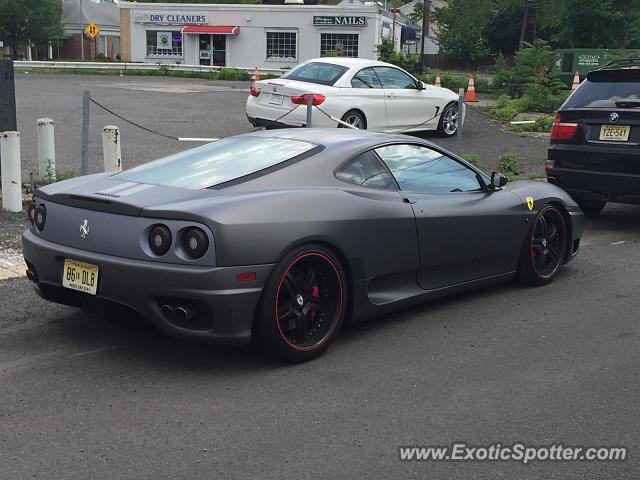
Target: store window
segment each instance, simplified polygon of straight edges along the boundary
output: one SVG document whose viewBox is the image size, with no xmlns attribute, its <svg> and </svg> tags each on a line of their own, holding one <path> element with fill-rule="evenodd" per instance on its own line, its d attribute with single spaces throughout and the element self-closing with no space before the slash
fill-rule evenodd
<svg viewBox="0 0 640 480">
<path fill-rule="evenodd" d="M 147 49 L 147 56 L 182 56 L 182 34 L 178 31 L 146 31 Z"/>
<path fill-rule="evenodd" d="M 266 60 L 287 61 L 297 61 L 297 34 L 294 32 L 266 32 Z"/>
<path fill-rule="evenodd" d="M 106 57 L 107 55 L 107 37 L 103 35 L 101 35 L 96 38 L 97 48 L 97 52 L 98 56 Z"/>
<path fill-rule="evenodd" d="M 358 57 L 358 50 L 359 34 L 321 33 L 321 43 L 320 56 Z"/>
</svg>

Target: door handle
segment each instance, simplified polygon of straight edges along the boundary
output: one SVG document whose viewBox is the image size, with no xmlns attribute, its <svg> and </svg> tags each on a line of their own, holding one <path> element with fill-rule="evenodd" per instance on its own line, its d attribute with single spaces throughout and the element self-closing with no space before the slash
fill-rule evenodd
<svg viewBox="0 0 640 480">
<path fill-rule="evenodd" d="M 417 203 L 417 201 L 413 200 L 408 199 L 410 198 L 404 197 L 403 196 L 403 201 L 404 203 L 413 204 Z"/>
<path fill-rule="evenodd" d="M 393 93 L 388 93 L 386 96 L 389 98 L 394 98 L 396 95 Z"/>
</svg>

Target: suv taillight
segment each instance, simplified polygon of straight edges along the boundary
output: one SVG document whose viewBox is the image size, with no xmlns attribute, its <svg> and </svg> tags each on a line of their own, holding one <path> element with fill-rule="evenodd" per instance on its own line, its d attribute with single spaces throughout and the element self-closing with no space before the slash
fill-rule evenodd
<svg viewBox="0 0 640 480">
<path fill-rule="evenodd" d="M 254 85 L 251 85 L 250 90 L 250 95 L 256 97 L 257 97 L 260 95 L 261 91 L 258 87 L 257 89 Z"/>
<path fill-rule="evenodd" d="M 304 105 L 307 103 L 307 99 L 310 95 L 312 98 L 312 105 L 318 105 L 322 104 L 325 100 L 325 96 L 321 94 L 304 94 L 300 96 L 292 96 L 290 101 L 294 104 L 300 105 Z"/>
<path fill-rule="evenodd" d="M 579 127 L 579 123 L 569 123 L 561 121 L 561 115 L 557 114 L 554 121 L 552 126 L 550 139 L 558 141 L 569 141 L 574 139 L 576 134 Z"/>
</svg>

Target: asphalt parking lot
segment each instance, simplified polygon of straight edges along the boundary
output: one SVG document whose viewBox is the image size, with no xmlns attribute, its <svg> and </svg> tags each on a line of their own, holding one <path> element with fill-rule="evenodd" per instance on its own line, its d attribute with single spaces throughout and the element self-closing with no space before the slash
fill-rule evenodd
<svg viewBox="0 0 640 480">
<path fill-rule="evenodd" d="M 127 77 L 37 74 L 17 74 L 16 83 L 18 118 L 23 160 L 23 179 L 28 182 L 29 172 L 37 170 L 36 122 L 38 118 L 52 118 L 56 126 L 56 144 L 57 170 L 78 174 L 80 165 L 82 110 L 82 91 L 90 91 L 93 98 L 113 111 L 133 121 L 158 132 L 179 137 L 220 138 L 251 131 L 252 127 L 245 117 L 245 104 L 249 82 L 223 82 L 194 79 L 162 77 Z M 493 169 L 500 154 L 516 151 L 523 174 L 542 174 L 548 140 L 541 138 L 523 138 L 505 130 L 499 123 L 476 110 L 469 108 L 461 148 L 462 152 L 480 154 L 483 167 L 488 170 Z M 101 171 L 102 165 L 101 129 L 108 124 L 121 127 L 124 168 L 129 168 L 199 144 L 182 143 L 149 133 L 126 123 L 92 105 L 89 153 L 90 173 Z M 458 151 L 457 139 L 441 139 L 427 133 L 422 135 L 454 151 Z"/>
<path fill-rule="evenodd" d="M 23 276 L 0 282 L 0 479 L 168 478 L 254 478 L 577 479 L 634 478 L 639 470 L 640 396 L 640 297 L 640 207 L 608 205 L 599 219 L 588 221 L 580 253 L 549 287 L 529 288 L 509 283 L 439 300 L 347 328 L 325 355 L 310 363 L 288 366 L 268 361 L 248 349 L 236 350 L 169 339 L 154 331 L 129 331 L 75 309 L 40 301 Z M 448 446 L 455 441 L 478 446 L 522 442 L 528 445 L 623 446 L 629 449 L 628 459 L 622 462 L 535 462 L 526 466 L 513 462 L 400 462 L 397 447 L 408 445 Z M 223 136 L 244 118 L 230 106 L 246 96 L 232 85 L 229 91 L 165 95 L 189 134 Z M 114 110 L 135 110 L 137 120 L 158 129 L 175 124 L 158 118 L 157 99 L 166 93 L 90 86 L 114 103 Z M 39 99 L 40 105 L 51 109 L 62 132 L 78 129 L 77 115 L 62 116 L 61 105 L 77 101 L 86 82 L 107 82 L 103 77 L 54 77 L 70 83 L 60 82 Z M 123 127 L 125 157 L 141 162 L 175 144 Z M 471 113 L 467 141 L 490 154 L 512 135 L 498 130 L 493 138 L 485 134 L 491 125 L 481 113 Z M 21 129 L 39 115 L 26 91 L 29 82 L 50 81 L 33 76 L 18 82 Z M 198 99 L 218 98 L 213 104 L 231 119 L 209 117 Z M 59 143 L 61 162 L 72 162 L 76 148 L 71 141 Z M 525 143 L 521 151 L 535 159 L 541 154 L 534 140 L 517 138 Z M 177 105 L 192 94 L 193 98 L 193 117 Z M 149 110 L 134 109 L 132 101 L 149 104 Z M 114 123 L 95 114 L 96 124 Z M 112 91 L 134 92 L 122 99 Z"/>
</svg>

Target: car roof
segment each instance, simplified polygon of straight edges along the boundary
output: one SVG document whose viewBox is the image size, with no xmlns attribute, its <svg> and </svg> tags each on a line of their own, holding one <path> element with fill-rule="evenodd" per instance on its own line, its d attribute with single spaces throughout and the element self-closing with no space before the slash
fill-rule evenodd
<svg viewBox="0 0 640 480">
<path fill-rule="evenodd" d="M 268 138 L 281 138 L 302 141 L 324 146 L 330 148 L 352 146 L 369 145 L 391 141 L 407 141 L 423 143 L 431 143 L 426 141 L 403 135 L 378 132 L 367 130 L 357 130 L 345 128 L 336 128 L 332 129 L 324 128 L 287 128 L 261 131 L 249 133 L 244 135 L 258 136 Z"/>
<path fill-rule="evenodd" d="M 389 63 L 373 60 L 360 58 L 346 57 L 320 57 L 322 58 L 311 59 L 304 63 L 316 62 L 323 63 L 329 63 L 343 66 L 354 69 L 367 67 L 374 66 L 390 66 L 395 68 L 399 68 L 398 67 Z"/>
</svg>

